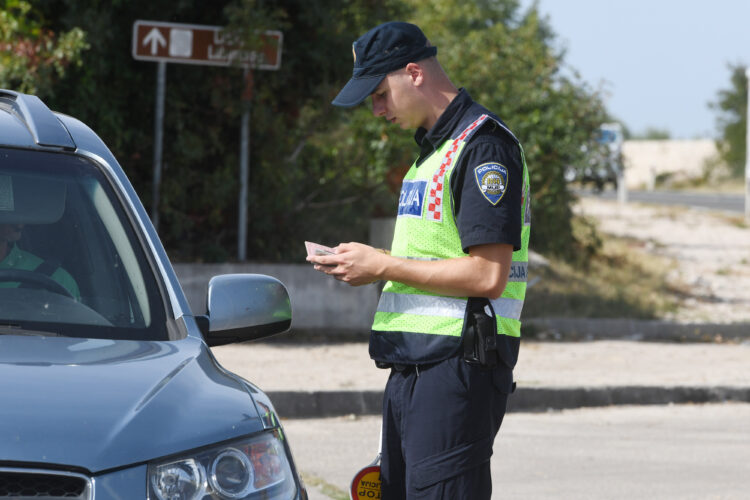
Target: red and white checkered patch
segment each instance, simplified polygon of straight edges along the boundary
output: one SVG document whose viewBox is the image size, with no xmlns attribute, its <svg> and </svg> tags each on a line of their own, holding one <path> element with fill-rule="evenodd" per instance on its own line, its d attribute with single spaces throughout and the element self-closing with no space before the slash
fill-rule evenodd
<svg viewBox="0 0 750 500">
<path fill-rule="evenodd" d="M 444 179 L 446 170 L 452 165 L 456 152 L 461 142 L 465 140 L 468 135 L 488 118 L 488 115 L 483 114 L 463 131 L 452 143 L 447 152 L 440 166 L 432 177 L 428 191 L 427 202 L 427 221 L 442 222 L 444 192 Z"/>
</svg>

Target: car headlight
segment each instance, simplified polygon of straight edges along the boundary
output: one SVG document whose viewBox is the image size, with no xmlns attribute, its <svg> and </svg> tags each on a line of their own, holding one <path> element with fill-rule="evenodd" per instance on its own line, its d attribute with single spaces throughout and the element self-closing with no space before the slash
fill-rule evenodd
<svg viewBox="0 0 750 500">
<path fill-rule="evenodd" d="M 148 470 L 149 498 L 161 500 L 215 500 L 238 499 L 288 500 L 294 497 L 297 489 L 279 429 L 256 436 L 229 443 L 183 457 L 150 464 Z"/>
</svg>

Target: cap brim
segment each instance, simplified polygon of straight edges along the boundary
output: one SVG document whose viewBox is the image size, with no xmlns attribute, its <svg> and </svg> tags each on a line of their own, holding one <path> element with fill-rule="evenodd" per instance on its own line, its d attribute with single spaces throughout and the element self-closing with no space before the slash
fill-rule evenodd
<svg viewBox="0 0 750 500">
<path fill-rule="evenodd" d="M 374 92 L 386 75 L 376 75 L 372 76 L 353 78 L 347 83 L 332 102 L 333 105 L 343 107 L 352 107 L 358 105 Z"/>
</svg>

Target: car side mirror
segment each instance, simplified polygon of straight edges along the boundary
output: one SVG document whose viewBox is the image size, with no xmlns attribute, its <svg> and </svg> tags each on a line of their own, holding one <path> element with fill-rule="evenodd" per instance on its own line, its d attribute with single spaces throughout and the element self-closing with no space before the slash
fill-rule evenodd
<svg viewBox="0 0 750 500">
<path fill-rule="evenodd" d="M 207 315 L 197 318 L 205 339 L 209 346 L 216 346 L 259 339 L 287 331 L 291 324 L 291 305 L 289 295 L 284 285 L 278 280 L 269 276 L 254 274 L 230 274 L 215 276 L 209 281 L 207 296 Z"/>
</svg>

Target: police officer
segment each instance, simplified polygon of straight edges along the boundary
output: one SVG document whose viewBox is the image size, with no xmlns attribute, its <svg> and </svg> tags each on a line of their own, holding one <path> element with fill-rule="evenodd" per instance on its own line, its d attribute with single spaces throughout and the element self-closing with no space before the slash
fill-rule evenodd
<svg viewBox="0 0 750 500">
<path fill-rule="evenodd" d="M 339 244 L 334 255 L 308 257 L 318 270 L 355 286 L 386 279 L 371 331 L 370 354 L 379 367 L 391 369 L 384 396 L 381 474 L 383 499 L 489 499 L 491 495 L 490 460 L 494 439 L 505 413 L 507 398 L 513 387 L 512 369 L 516 362 L 520 336 L 520 314 L 525 295 L 529 226 L 529 197 L 528 176 L 521 146 L 504 122 L 473 100 L 466 90 L 456 88 L 436 60 L 437 51 L 416 25 L 393 21 L 374 28 L 354 42 L 354 74 L 332 104 L 351 108 L 371 96 L 374 115 L 407 129 L 415 129 L 420 154 L 403 180 L 391 253 L 357 243 Z"/>
</svg>

